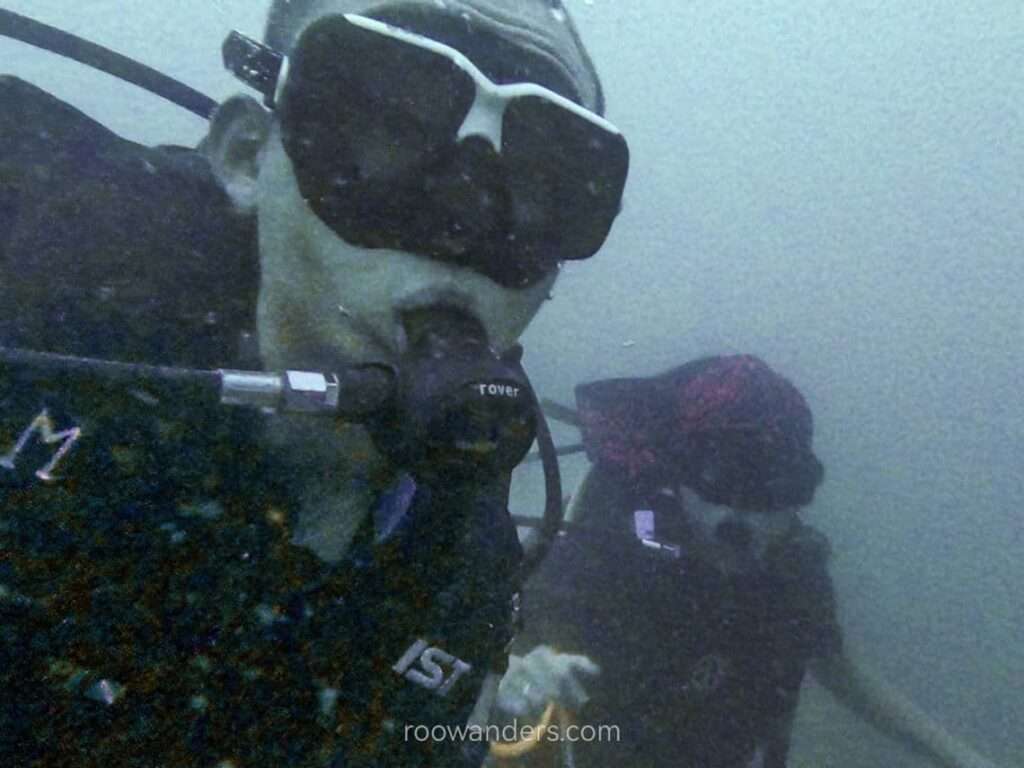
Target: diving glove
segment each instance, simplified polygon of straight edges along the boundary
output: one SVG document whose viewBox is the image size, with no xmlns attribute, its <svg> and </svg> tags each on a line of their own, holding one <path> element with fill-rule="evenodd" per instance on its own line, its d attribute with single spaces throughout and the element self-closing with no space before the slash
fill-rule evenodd
<svg viewBox="0 0 1024 768">
<path fill-rule="evenodd" d="M 508 669 L 500 683 L 497 699 L 497 708 L 504 716 L 525 717 L 539 717 L 549 703 L 554 702 L 569 710 L 577 711 L 589 698 L 583 684 L 583 679 L 596 677 L 600 672 L 600 667 L 585 655 L 560 653 L 547 645 L 540 645 L 524 656 L 510 655 Z"/>
</svg>

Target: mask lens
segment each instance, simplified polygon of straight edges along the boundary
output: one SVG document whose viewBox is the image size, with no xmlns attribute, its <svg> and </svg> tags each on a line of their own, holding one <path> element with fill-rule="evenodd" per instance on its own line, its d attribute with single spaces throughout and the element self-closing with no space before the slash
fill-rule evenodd
<svg viewBox="0 0 1024 768">
<path fill-rule="evenodd" d="M 430 163 L 442 149 L 450 146 L 475 94 L 475 86 L 468 74 L 442 55 L 357 27 L 340 17 L 328 17 L 310 26 L 300 38 L 293 56 L 281 105 L 283 143 L 296 171 L 301 192 L 316 214 L 342 238 L 357 244 L 373 245 L 365 240 L 367 206 L 375 197 L 371 190 L 401 181 Z M 373 223 L 389 229 L 400 222 L 381 222 L 378 214 Z"/>
<path fill-rule="evenodd" d="M 541 96 L 525 96 L 511 100 L 505 112 L 502 153 L 512 184 L 517 232 L 524 233 L 520 245 L 540 258 L 555 260 L 574 260 L 589 258 L 601 247 L 619 210 L 628 167 L 628 149 L 622 137 Z"/>
</svg>

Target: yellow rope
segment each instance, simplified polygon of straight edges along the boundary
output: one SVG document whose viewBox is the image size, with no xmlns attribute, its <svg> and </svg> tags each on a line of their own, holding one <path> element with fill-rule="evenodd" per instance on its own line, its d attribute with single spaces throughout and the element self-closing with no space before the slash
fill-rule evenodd
<svg viewBox="0 0 1024 768">
<path fill-rule="evenodd" d="M 524 756 L 532 751 L 540 744 L 556 710 L 556 702 L 549 702 L 539 722 L 533 731 L 533 735 L 515 742 L 491 742 L 490 751 L 493 756 L 500 760 L 508 760 Z"/>
</svg>

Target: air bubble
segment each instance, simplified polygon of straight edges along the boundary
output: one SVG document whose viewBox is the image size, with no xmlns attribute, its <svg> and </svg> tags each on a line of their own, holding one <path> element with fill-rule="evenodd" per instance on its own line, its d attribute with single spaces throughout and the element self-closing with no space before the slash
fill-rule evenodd
<svg viewBox="0 0 1024 768">
<path fill-rule="evenodd" d="M 322 715 L 329 717 L 334 714 L 339 694 L 339 690 L 336 688 L 329 687 L 322 689 L 319 693 L 320 710 Z"/>
<path fill-rule="evenodd" d="M 108 679 L 102 679 L 87 689 L 84 695 L 88 698 L 110 706 L 114 704 L 124 694 L 124 687 L 116 682 Z"/>
</svg>

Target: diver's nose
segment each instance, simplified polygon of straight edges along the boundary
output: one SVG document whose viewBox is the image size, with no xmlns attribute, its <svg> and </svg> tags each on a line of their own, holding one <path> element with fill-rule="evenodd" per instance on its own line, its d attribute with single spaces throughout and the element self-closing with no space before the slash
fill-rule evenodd
<svg viewBox="0 0 1024 768">
<path fill-rule="evenodd" d="M 497 152 L 488 139 L 474 134 L 458 144 L 447 159 L 430 176 L 428 192 L 440 210 L 436 212 L 444 223 L 438 245 L 445 251 L 454 255 L 466 253 L 484 238 L 500 237 L 507 226 L 509 215 L 509 194 L 506 176 Z"/>
</svg>

